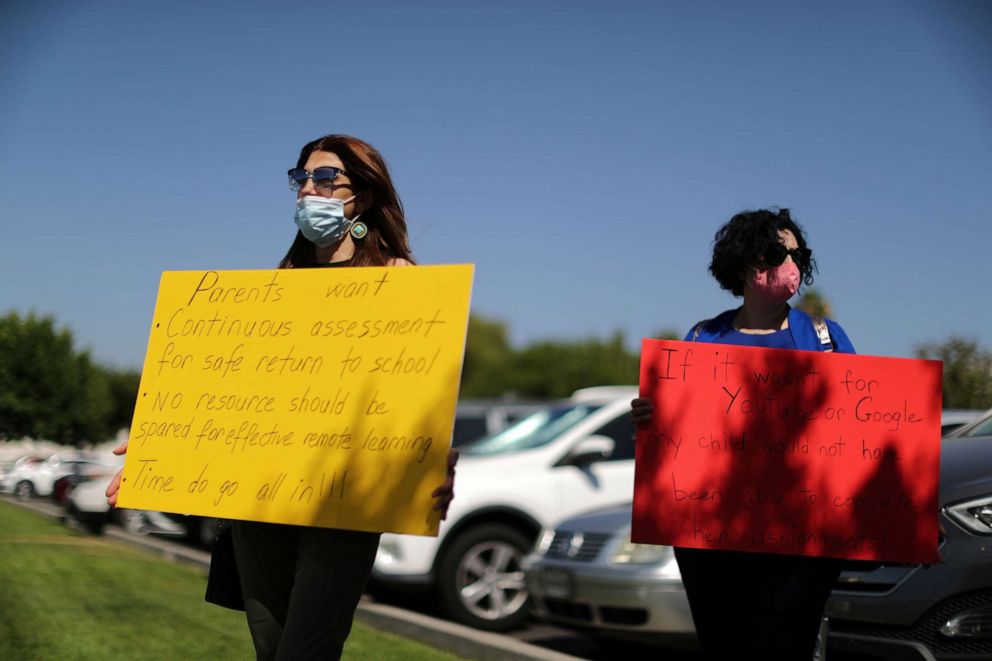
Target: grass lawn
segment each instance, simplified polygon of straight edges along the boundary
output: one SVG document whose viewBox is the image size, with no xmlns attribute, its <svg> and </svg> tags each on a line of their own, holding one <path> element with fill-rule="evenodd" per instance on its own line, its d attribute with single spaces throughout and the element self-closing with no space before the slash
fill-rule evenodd
<svg viewBox="0 0 992 661">
<path fill-rule="evenodd" d="M 99 538 L 76 533 L 60 525 L 0 501 L 0 659 L 143 659 L 183 660 L 188 659 L 255 659 L 243 613 L 210 605 L 203 601 L 206 578 L 202 573 Z M 451 655 L 356 623 L 345 647 L 344 659 L 418 660 L 457 659 Z"/>
</svg>

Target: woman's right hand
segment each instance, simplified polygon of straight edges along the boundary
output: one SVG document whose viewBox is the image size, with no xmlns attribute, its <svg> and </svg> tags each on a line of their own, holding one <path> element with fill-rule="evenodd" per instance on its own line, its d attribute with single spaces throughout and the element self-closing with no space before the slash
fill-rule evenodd
<svg viewBox="0 0 992 661">
<path fill-rule="evenodd" d="M 653 405 L 650 399 L 646 398 L 636 398 L 631 401 L 631 416 L 635 426 L 640 427 L 646 426 L 651 424 L 653 415 Z"/>
<path fill-rule="evenodd" d="M 111 507 L 116 507 L 117 499 L 123 472 L 123 467 L 113 477 L 105 492 Z M 113 454 L 120 456 L 126 453 L 129 441 L 125 440 L 122 444 L 113 450 Z"/>
</svg>

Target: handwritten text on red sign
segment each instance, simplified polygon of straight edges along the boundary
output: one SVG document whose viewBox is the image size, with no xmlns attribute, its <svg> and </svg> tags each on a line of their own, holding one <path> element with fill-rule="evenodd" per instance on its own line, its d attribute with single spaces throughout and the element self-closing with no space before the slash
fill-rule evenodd
<svg viewBox="0 0 992 661">
<path fill-rule="evenodd" d="M 941 385 L 940 362 L 684 342 L 643 340 L 640 381 L 641 396 L 650 398 L 654 406 L 653 427 L 638 431 L 633 524 L 633 541 L 677 546 L 908 562 L 936 562 Z"/>
</svg>

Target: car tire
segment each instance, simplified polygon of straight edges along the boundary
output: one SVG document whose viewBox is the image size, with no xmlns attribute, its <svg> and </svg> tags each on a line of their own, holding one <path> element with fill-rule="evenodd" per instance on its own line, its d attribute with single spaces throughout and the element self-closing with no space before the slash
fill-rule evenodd
<svg viewBox="0 0 992 661">
<path fill-rule="evenodd" d="M 83 512 L 78 509 L 71 501 L 67 500 L 64 507 L 66 518 L 75 523 L 75 527 L 80 528 L 89 533 L 94 535 L 98 535 L 102 534 L 107 520 L 107 516 L 93 513 Z"/>
<path fill-rule="evenodd" d="M 529 617 L 529 598 L 520 561 L 532 544 L 528 537 L 518 530 L 502 524 L 488 524 L 471 528 L 460 534 L 445 550 L 438 566 L 438 587 L 441 604 L 446 615 L 459 622 L 479 629 L 491 631 L 505 631 L 519 626 Z"/>
<path fill-rule="evenodd" d="M 105 517 L 99 516 L 85 516 L 81 518 L 81 523 L 87 532 L 94 535 L 101 535 L 104 529 L 106 521 L 105 522 Z"/>
<path fill-rule="evenodd" d="M 31 498 L 35 495 L 35 490 L 33 485 L 30 481 L 22 480 L 15 485 L 14 492 L 15 497 L 21 500 L 27 500 Z"/>
</svg>

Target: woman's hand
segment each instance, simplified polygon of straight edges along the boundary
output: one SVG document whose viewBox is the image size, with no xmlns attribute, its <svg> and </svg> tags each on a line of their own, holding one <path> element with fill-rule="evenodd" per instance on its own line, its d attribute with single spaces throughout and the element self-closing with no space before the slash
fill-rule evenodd
<svg viewBox="0 0 992 661">
<path fill-rule="evenodd" d="M 447 461 L 447 475 L 444 483 L 432 492 L 432 497 L 436 499 L 433 509 L 440 512 L 440 519 L 445 521 L 449 505 L 454 497 L 455 467 L 459 458 L 459 454 L 457 450 L 451 449 L 448 454 Z"/>
<path fill-rule="evenodd" d="M 651 424 L 653 415 L 653 405 L 650 399 L 644 398 L 636 398 L 631 401 L 631 416 L 635 426 L 642 427 Z"/>
<path fill-rule="evenodd" d="M 108 497 L 108 502 L 112 507 L 116 507 L 118 492 L 119 492 L 123 468 L 115 474 L 107 488 L 104 494 Z M 122 444 L 113 450 L 113 454 L 120 456 L 126 453 L 129 441 L 125 440 Z"/>
</svg>

